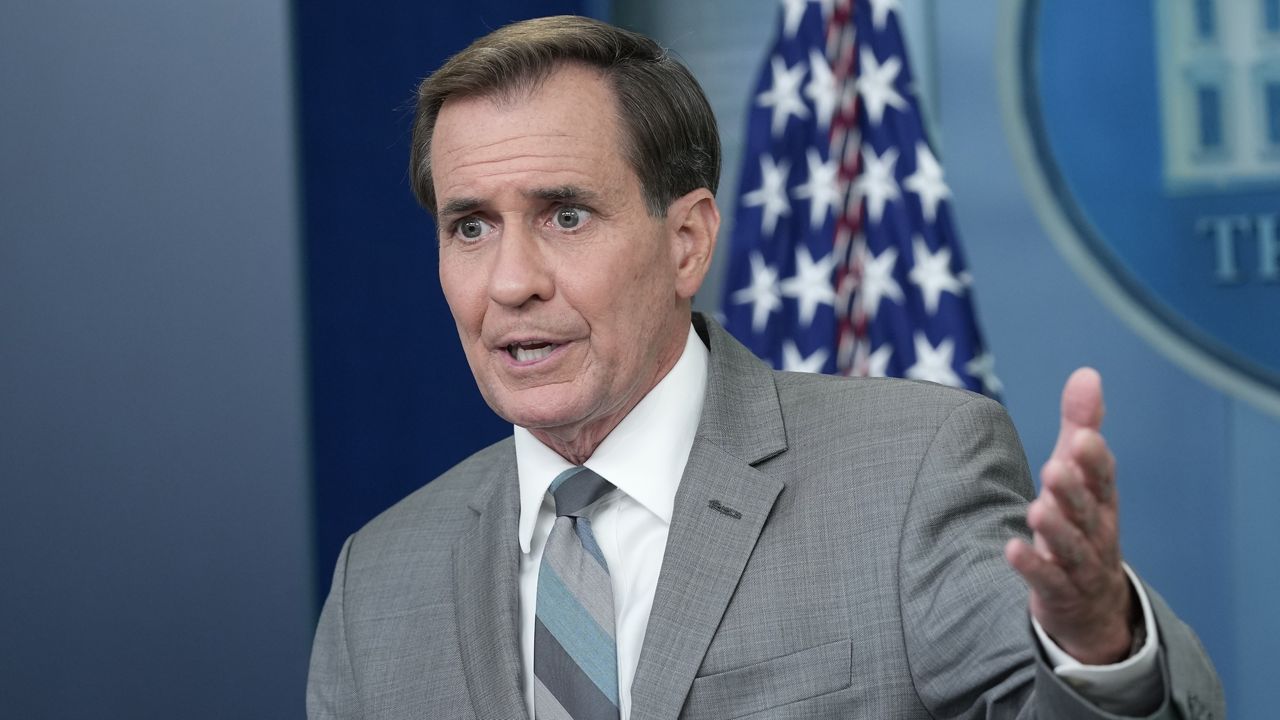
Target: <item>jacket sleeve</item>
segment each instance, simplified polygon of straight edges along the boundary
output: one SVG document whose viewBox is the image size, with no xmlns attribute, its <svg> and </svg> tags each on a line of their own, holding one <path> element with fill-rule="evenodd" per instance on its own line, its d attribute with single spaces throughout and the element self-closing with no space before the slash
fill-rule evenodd
<svg viewBox="0 0 1280 720">
<path fill-rule="evenodd" d="M 1003 546 L 1014 535 L 1028 536 L 1024 515 L 1033 490 L 1023 450 L 1008 416 L 997 403 L 976 396 L 951 410 L 922 458 L 913 489 L 900 544 L 899 596 L 912 681 L 922 702 L 936 718 L 972 718 L 1107 719 L 1117 717 L 1092 705 L 1052 671 L 1041 653 L 1029 621 L 1027 587 L 1003 558 Z M 1212 666 L 1195 636 L 1149 588 L 1161 640 L 1160 666 L 1165 696 L 1151 718 L 1225 718 L 1221 688 Z"/>
<path fill-rule="evenodd" d="M 344 544 L 337 561 L 330 592 L 323 607 L 313 643 L 306 695 L 307 717 L 311 720 L 329 720 L 359 718 L 359 713 L 353 668 L 346 638 L 344 602 L 347 561 L 352 538 L 348 538 Z"/>
</svg>

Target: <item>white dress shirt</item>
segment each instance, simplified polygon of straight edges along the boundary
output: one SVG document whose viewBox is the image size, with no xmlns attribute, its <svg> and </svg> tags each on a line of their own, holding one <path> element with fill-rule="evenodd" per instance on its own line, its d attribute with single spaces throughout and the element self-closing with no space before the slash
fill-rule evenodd
<svg viewBox="0 0 1280 720">
<path fill-rule="evenodd" d="M 599 445 L 585 465 L 620 489 L 593 505 L 586 513 L 608 568 L 613 591 L 621 720 L 629 720 L 630 692 L 664 556 L 677 487 L 684 472 L 700 417 L 706 385 L 708 352 L 691 326 L 683 353 L 676 364 Z M 537 440 L 525 429 L 516 426 L 514 435 L 520 490 L 520 625 L 525 699 L 533 718 L 533 641 L 538 574 L 543 550 L 555 518 L 554 504 L 547 490 L 553 478 L 573 465 Z"/>
<path fill-rule="evenodd" d="M 631 689 L 664 556 L 676 492 L 690 453 L 706 391 L 708 352 L 691 325 L 683 353 L 676 364 L 600 444 L 585 465 L 612 483 L 621 492 L 612 492 L 585 512 L 609 569 L 615 610 L 620 720 L 630 720 Z M 538 574 L 545 544 L 555 519 L 553 499 L 547 491 L 553 478 L 573 465 L 535 438 L 528 430 L 517 426 L 514 431 L 520 494 L 520 636 L 524 694 L 530 717 L 534 716 L 533 644 Z M 1036 623 L 1034 628 L 1055 670 L 1084 695 L 1112 712 L 1144 703 L 1162 690 L 1156 664 L 1158 641 L 1149 602 L 1139 583 L 1129 574 L 1139 596 L 1148 634 L 1142 650 L 1118 665 L 1083 666 L 1057 647 Z"/>
</svg>

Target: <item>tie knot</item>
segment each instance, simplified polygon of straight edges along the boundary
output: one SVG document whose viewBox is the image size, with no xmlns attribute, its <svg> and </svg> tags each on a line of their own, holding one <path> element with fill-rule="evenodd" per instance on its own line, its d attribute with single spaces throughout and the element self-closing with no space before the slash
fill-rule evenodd
<svg viewBox="0 0 1280 720">
<path fill-rule="evenodd" d="M 555 500 L 557 517 L 569 516 L 578 517 L 581 511 L 614 489 L 613 485 L 593 471 L 585 467 L 577 466 L 563 472 L 550 484 L 550 490 Z"/>
</svg>

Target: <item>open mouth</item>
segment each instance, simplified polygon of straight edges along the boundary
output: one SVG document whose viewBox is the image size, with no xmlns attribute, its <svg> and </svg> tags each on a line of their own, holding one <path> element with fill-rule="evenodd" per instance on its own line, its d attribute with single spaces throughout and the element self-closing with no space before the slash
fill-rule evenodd
<svg viewBox="0 0 1280 720">
<path fill-rule="evenodd" d="M 548 357 L 559 345 L 553 343 L 538 341 L 510 343 L 506 349 L 509 355 L 518 362 L 532 362 Z"/>
</svg>

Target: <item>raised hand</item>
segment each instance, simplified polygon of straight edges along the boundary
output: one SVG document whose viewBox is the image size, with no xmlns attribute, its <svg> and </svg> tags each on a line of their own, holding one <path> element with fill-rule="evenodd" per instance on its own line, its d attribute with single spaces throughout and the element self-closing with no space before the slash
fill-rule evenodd
<svg viewBox="0 0 1280 720">
<path fill-rule="evenodd" d="M 1127 657 L 1132 643 L 1132 616 L 1136 602 L 1121 563 L 1114 458 L 1100 432 L 1104 412 L 1100 374 L 1090 368 L 1080 368 L 1072 374 L 1063 390 L 1060 434 L 1052 454 L 1041 470 L 1041 493 L 1028 507 L 1028 524 L 1034 533 L 1032 545 L 1016 537 L 1005 546 L 1006 561 L 1024 578 L 1030 589 L 1030 608 L 1034 617 L 1062 649 L 1082 663 L 1096 665 L 1115 663 Z"/>
</svg>

